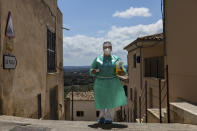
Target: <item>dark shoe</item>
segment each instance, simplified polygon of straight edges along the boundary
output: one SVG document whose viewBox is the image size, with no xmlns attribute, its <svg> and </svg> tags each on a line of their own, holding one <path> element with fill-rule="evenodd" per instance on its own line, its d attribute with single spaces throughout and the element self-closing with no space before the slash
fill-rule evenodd
<svg viewBox="0 0 197 131">
<path fill-rule="evenodd" d="M 105 122 L 103 123 L 108 124 L 113 124 L 112 120 L 105 120 Z"/>
<path fill-rule="evenodd" d="M 98 124 L 104 124 L 105 123 L 105 119 L 103 117 L 98 120 Z"/>
</svg>

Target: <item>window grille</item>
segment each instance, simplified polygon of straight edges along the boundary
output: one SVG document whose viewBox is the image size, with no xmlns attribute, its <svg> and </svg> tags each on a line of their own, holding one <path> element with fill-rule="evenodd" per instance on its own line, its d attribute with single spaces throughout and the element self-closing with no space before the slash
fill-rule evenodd
<svg viewBox="0 0 197 131">
<path fill-rule="evenodd" d="M 49 73 L 54 72 L 56 72 L 56 33 L 51 32 L 48 28 L 47 30 L 47 70 Z"/>
<path fill-rule="evenodd" d="M 136 68 L 136 54 L 134 54 L 133 57 L 133 67 Z"/>
<path fill-rule="evenodd" d="M 134 89 L 130 88 L 130 100 L 133 101 L 133 90 Z"/>
<path fill-rule="evenodd" d="M 158 56 L 160 57 L 155 57 L 147 58 L 144 60 L 145 72 L 145 77 L 151 77 L 160 78 L 164 78 L 164 57 L 162 56 Z"/>
</svg>

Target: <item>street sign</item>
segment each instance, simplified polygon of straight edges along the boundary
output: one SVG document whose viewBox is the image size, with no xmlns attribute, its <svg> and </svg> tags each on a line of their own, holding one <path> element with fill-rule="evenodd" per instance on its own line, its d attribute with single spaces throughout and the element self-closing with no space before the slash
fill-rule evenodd
<svg viewBox="0 0 197 131">
<path fill-rule="evenodd" d="M 4 55 L 3 58 L 3 69 L 15 69 L 17 64 L 17 61 L 15 56 Z"/>
<path fill-rule="evenodd" d="M 12 19 L 11 12 L 9 12 L 8 15 L 7 23 L 6 28 L 5 35 L 8 37 L 14 37 L 15 36 L 14 31 L 14 29 Z"/>
</svg>

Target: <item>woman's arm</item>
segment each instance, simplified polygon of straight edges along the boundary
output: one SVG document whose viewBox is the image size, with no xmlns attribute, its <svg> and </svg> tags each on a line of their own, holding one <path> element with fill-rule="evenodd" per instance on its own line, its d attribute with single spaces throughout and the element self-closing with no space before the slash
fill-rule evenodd
<svg viewBox="0 0 197 131">
<path fill-rule="evenodd" d="M 89 72 L 90 76 L 96 76 L 96 70 L 95 70 L 97 67 L 97 61 L 96 63 L 97 58 L 95 58 L 91 65 L 90 71 Z"/>
</svg>

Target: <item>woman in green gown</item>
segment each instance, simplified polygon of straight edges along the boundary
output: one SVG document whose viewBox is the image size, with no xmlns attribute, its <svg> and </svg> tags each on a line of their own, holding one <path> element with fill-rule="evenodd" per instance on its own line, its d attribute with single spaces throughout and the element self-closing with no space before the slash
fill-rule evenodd
<svg viewBox="0 0 197 131">
<path fill-rule="evenodd" d="M 114 112 L 114 108 L 122 106 L 127 104 L 127 101 L 123 87 L 117 75 L 124 75 L 126 74 L 126 70 L 123 65 L 122 67 L 122 71 L 117 74 L 115 72 L 117 64 L 117 63 L 121 61 L 121 59 L 115 55 L 111 55 L 112 47 L 111 43 L 108 41 L 103 43 L 103 48 L 104 54 L 99 56 L 95 58 L 91 66 L 90 73 L 90 75 L 95 77 L 96 78 L 94 82 L 94 90 L 95 106 L 96 110 L 100 110 L 100 114 L 98 122 L 99 124 L 104 123 L 111 124 L 113 120 Z"/>
</svg>

